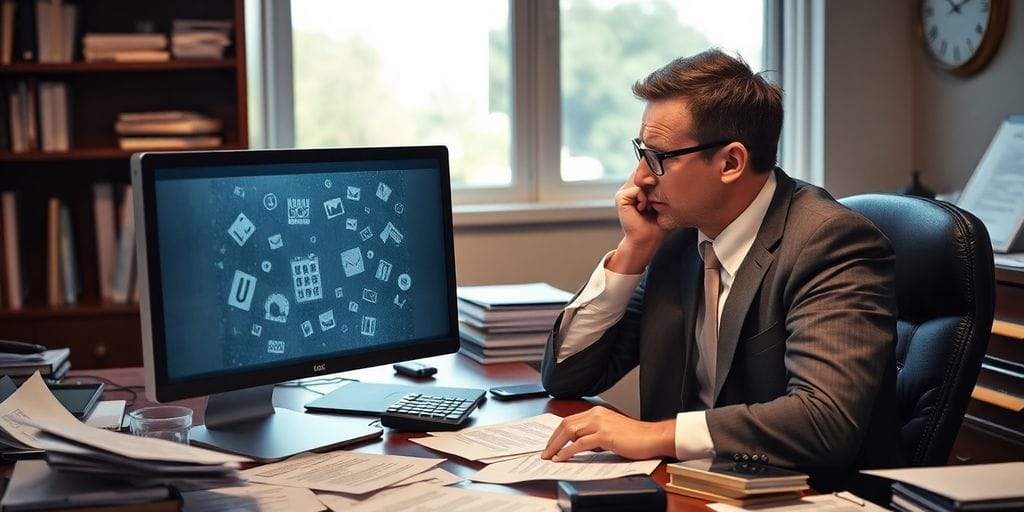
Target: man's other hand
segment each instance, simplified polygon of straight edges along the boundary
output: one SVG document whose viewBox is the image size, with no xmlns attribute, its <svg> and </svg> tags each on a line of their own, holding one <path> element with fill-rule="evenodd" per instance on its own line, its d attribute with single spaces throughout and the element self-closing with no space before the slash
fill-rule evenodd
<svg viewBox="0 0 1024 512">
<path fill-rule="evenodd" d="M 675 457 L 675 419 L 658 422 L 646 422 L 635 420 L 601 406 L 595 406 L 587 411 L 566 417 L 555 430 L 540 457 L 558 462 L 568 460 L 578 453 L 586 451 L 610 451 L 628 459 L 642 460 L 660 457 Z"/>
</svg>

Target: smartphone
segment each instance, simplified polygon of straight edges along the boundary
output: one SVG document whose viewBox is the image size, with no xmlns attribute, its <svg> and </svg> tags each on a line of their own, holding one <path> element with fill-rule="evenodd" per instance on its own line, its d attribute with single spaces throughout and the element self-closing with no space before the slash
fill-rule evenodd
<svg viewBox="0 0 1024 512">
<path fill-rule="evenodd" d="M 62 405 L 77 418 L 81 419 L 86 417 L 94 408 L 102 394 L 103 390 L 103 383 L 90 383 L 88 384 L 51 384 L 47 386 Z"/>
<path fill-rule="evenodd" d="M 540 383 L 533 384 L 502 386 L 494 387 L 489 390 L 492 395 L 497 399 L 502 400 L 509 400 L 521 398 L 538 397 L 548 396 L 548 393 Z"/>
</svg>

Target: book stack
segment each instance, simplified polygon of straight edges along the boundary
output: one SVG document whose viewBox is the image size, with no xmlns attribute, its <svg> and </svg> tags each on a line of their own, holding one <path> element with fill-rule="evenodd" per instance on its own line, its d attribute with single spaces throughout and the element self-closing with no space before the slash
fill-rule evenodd
<svg viewBox="0 0 1024 512">
<path fill-rule="evenodd" d="M 864 473 L 893 480 L 890 507 L 895 510 L 937 512 L 967 510 L 1024 510 L 1024 462 L 1012 462 L 970 465 L 957 465 L 938 467 L 923 467 L 881 470 L 865 470 Z"/>
<path fill-rule="evenodd" d="M 540 360 L 554 321 L 572 297 L 571 293 L 544 283 L 482 286 L 467 286 L 458 288 L 458 304 L 461 353 L 482 364 L 523 361 L 527 362 Z"/>
<path fill-rule="evenodd" d="M 115 126 L 115 130 L 119 137 L 119 147 L 124 150 L 163 150 L 213 148 L 222 146 L 222 138 L 219 134 L 222 128 L 222 122 L 218 119 L 190 111 L 155 111 L 123 113 L 119 114 Z"/>
<path fill-rule="evenodd" d="M 232 22 L 227 20 L 186 20 L 181 19 L 172 21 L 172 52 L 175 59 L 219 59 L 224 57 L 225 51 L 231 42 L 230 37 Z"/>
<path fill-rule="evenodd" d="M 71 366 L 69 358 L 71 353 L 69 348 L 49 349 L 39 353 L 24 354 L 0 352 L 0 375 L 8 375 L 17 385 L 22 383 L 38 371 L 43 378 L 50 383 L 57 383 L 65 376 Z"/>
<path fill-rule="evenodd" d="M 807 483 L 808 475 L 795 471 L 757 463 L 739 462 L 721 459 L 701 459 L 668 464 L 667 469 L 670 476 L 670 482 L 666 484 L 666 490 L 700 499 L 724 503 L 741 507 L 757 506 L 762 504 L 799 499 L 802 491 L 810 488 Z"/>
<path fill-rule="evenodd" d="M 161 62 L 169 60 L 170 54 L 167 50 L 168 40 L 166 35 L 153 33 L 87 33 L 83 38 L 83 52 L 86 62 Z"/>
</svg>

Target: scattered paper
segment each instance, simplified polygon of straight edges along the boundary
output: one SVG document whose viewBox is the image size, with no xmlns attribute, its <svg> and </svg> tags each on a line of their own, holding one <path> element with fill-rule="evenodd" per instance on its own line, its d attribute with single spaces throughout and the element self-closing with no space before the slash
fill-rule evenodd
<svg viewBox="0 0 1024 512">
<path fill-rule="evenodd" d="M 182 492 L 183 512 L 257 511 L 262 512 L 319 512 L 325 507 L 309 489 L 258 484 L 244 486 L 228 487 L 209 490 Z"/>
<path fill-rule="evenodd" d="M 770 512 L 808 512 L 815 511 L 838 512 L 872 512 L 885 511 L 885 508 L 878 506 L 851 493 L 843 492 L 821 495 L 805 496 L 798 500 L 783 502 L 777 505 L 760 505 L 755 508 L 744 508 L 722 503 L 710 503 L 706 506 L 717 512 L 736 512 L 745 511 Z"/>
<path fill-rule="evenodd" d="M 410 441 L 444 453 L 456 455 L 466 459 L 475 461 L 542 451 L 553 432 L 563 419 L 549 412 L 534 417 L 508 422 L 464 429 L 460 431 L 432 433 L 430 437 L 414 438 Z"/>
<path fill-rule="evenodd" d="M 650 475 L 660 463 L 660 459 L 637 461 L 628 460 L 610 452 L 581 452 L 568 461 L 556 462 L 539 458 L 539 454 L 532 454 L 512 460 L 492 464 L 485 467 L 469 479 L 478 482 L 502 484 L 539 480 L 560 480 L 583 481 L 616 478 L 629 475 Z"/>
<path fill-rule="evenodd" d="M 120 430 L 126 405 L 126 400 L 111 400 L 109 401 L 100 401 L 85 420 L 86 424 L 93 427 L 111 430 Z"/>
<path fill-rule="evenodd" d="M 317 498 L 326 506 L 334 510 L 344 510 L 364 502 L 376 496 L 396 490 L 398 487 L 421 483 L 426 483 L 437 486 L 446 486 L 464 481 L 464 479 L 441 468 L 436 468 L 400 481 L 390 487 L 371 493 L 359 495 L 339 493 L 316 493 Z"/>
<path fill-rule="evenodd" d="M 58 401 L 47 387 L 39 373 L 37 371 L 12 394 L 0 404 L 0 426 L 7 435 L 28 447 L 41 448 L 38 438 L 39 428 L 25 422 L 38 422 L 52 425 L 57 428 L 66 428 L 85 427 L 82 423 L 77 419 Z"/>
<path fill-rule="evenodd" d="M 73 421 L 68 423 L 60 422 L 29 421 L 29 425 L 56 437 L 129 458 L 149 461 L 178 462 L 193 464 L 225 464 L 236 465 L 242 462 L 251 462 L 248 458 L 178 443 L 162 439 L 142 437 L 92 427 L 84 424 L 75 419 L 66 412 Z"/>
<path fill-rule="evenodd" d="M 332 495 L 318 495 L 319 499 L 332 510 L 338 511 L 367 512 L 420 511 L 471 512 L 486 510 L 497 511 L 512 510 L 519 512 L 561 512 L 556 500 L 536 497 L 495 493 L 458 488 L 439 486 L 428 483 L 418 483 L 411 485 L 385 490 L 363 500 L 337 500 Z"/>
<path fill-rule="evenodd" d="M 432 468 L 445 460 L 428 458 L 370 454 L 346 451 L 336 451 L 320 454 L 307 453 L 298 455 L 287 460 L 256 467 L 242 472 L 243 477 L 254 482 L 352 494 L 363 494 L 387 487 Z"/>
</svg>

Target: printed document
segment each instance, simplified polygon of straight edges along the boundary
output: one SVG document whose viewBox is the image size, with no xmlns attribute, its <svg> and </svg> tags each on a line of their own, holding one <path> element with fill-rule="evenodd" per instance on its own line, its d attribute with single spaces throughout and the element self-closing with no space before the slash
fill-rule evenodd
<svg viewBox="0 0 1024 512">
<path fill-rule="evenodd" d="M 559 416 L 549 413 L 509 422 L 464 429 L 460 431 L 452 432 L 433 433 L 428 437 L 409 439 L 413 442 L 441 452 L 456 455 L 466 459 L 476 461 L 498 457 L 536 452 L 542 451 L 554 430 L 563 419 Z"/>
<path fill-rule="evenodd" d="M 221 512 L 245 510 L 257 510 L 261 512 L 320 512 L 324 506 L 309 489 L 258 484 L 251 484 L 243 486 L 227 487 L 198 491 L 182 492 L 183 512 Z"/>
<path fill-rule="evenodd" d="M 345 451 L 336 451 L 319 454 L 301 454 L 284 461 L 256 467 L 242 472 L 242 476 L 253 482 L 352 494 L 363 494 L 387 487 L 432 468 L 445 460 L 428 458 L 370 454 Z"/>
<path fill-rule="evenodd" d="M 513 510 L 517 512 L 561 512 L 555 499 L 495 493 L 458 488 L 439 486 L 428 483 L 418 483 L 412 485 L 384 490 L 366 499 L 354 502 L 349 500 L 337 501 L 327 494 L 318 496 L 325 505 L 336 511 L 369 512 L 416 511 L 475 512 L 483 510 Z"/>
<path fill-rule="evenodd" d="M 39 429 L 24 422 L 28 421 L 44 423 L 59 427 L 69 428 L 82 425 L 54 396 L 37 371 L 12 394 L 0 404 L 0 426 L 6 435 L 27 447 L 40 449 L 41 445 L 37 437 Z"/>
<path fill-rule="evenodd" d="M 609 452 L 581 452 L 568 461 L 558 462 L 541 459 L 539 454 L 531 454 L 520 458 L 488 465 L 470 478 L 470 480 L 489 483 L 504 484 L 537 480 L 558 480 L 583 481 L 616 478 L 629 475 L 650 475 L 660 463 L 660 459 L 637 461 L 628 460 Z"/>
<path fill-rule="evenodd" d="M 437 486 L 445 486 L 463 482 L 464 479 L 441 468 L 436 468 L 406 479 L 390 487 L 371 493 L 359 495 L 336 493 L 316 493 L 317 498 L 325 505 L 334 510 L 345 510 L 382 494 L 391 492 L 402 486 L 420 483 L 426 483 Z"/>
</svg>

